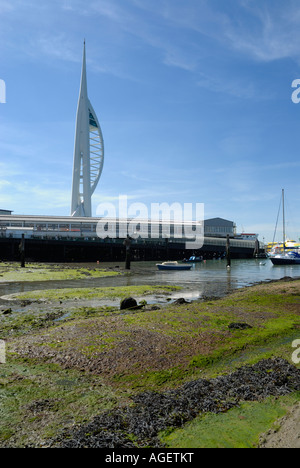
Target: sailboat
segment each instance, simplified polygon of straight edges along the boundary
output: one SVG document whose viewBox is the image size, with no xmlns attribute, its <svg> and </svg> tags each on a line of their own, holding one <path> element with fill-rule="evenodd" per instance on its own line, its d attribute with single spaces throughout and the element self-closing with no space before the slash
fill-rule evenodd
<svg viewBox="0 0 300 468">
<path fill-rule="evenodd" d="M 290 247 L 287 247 L 286 243 L 285 226 L 285 217 L 284 194 L 284 188 L 282 191 L 283 220 L 283 238 L 282 249 L 283 249 L 282 253 L 278 254 L 270 255 L 270 258 L 274 266 L 275 265 L 300 265 L 300 253 L 299 249 L 295 250 L 290 250 Z"/>
</svg>

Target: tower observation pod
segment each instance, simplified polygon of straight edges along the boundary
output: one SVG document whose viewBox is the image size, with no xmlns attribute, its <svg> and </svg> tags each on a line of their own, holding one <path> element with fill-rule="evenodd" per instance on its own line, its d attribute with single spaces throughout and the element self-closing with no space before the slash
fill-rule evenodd
<svg viewBox="0 0 300 468">
<path fill-rule="evenodd" d="M 85 41 L 84 43 L 82 71 L 76 121 L 73 172 L 72 189 L 71 212 L 71 216 L 78 217 L 91 217 L 92 213 L 91 198 L 99 181 L 102 172 L 104 160 L 104 145 L 102 133 L 96 114 L 89 100 L 87 92 L 86 63 Z"/>
</svg>

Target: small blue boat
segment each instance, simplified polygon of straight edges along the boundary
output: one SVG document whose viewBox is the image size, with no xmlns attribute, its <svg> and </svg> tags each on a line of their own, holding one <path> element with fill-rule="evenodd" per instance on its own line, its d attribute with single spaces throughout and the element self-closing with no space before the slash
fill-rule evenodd
<svg viewBox="0 0 300 468">
<path fill-rule="evenodd" d="M 203 257 L 202 256 L 198 257 L 194 256 L 192 256 L 188 259 L 184 259 L 183 262 L 188 263 L 192 263 L 201 262 L 203 261 Z"/>
<path fill-rule="evenodd" d="M 176 261 L 171 261 L 167 262 L 163 262 L 162 264 L 156 264 L 159 270 L 190 270 L 192 267 L 192 265 L 180 264 Z"/>
</svg>

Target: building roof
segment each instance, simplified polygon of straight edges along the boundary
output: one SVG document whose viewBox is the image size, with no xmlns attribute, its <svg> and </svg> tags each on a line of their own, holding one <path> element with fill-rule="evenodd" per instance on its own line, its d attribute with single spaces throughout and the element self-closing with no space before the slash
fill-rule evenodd
<svg viewBox="0 0 300 468">
<path fill-rule="evenodd" d="M 217 217 L 218 218 L 214 218 L 210 219 L 204 221 L 204 224 L 208 226 L 221 226 L 232 227 L 234 224 L 234 222 Z"/>
<path fill-rule="evenodd" d="M 0 213 L 5 214 L 10 214 L 14 211 L 4 209 L 0 209 Z"/>
</svg>

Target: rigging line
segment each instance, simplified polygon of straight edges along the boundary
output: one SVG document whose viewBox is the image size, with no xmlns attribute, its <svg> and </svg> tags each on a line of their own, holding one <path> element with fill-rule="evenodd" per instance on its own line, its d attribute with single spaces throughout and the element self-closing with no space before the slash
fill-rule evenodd
<svg viewBox="0 0 300 468">
<path fill-rule="evenodd" d="M 281 196 L 280 201 L 279 208 L 277 216 L 276 224 L 275 229 L 273 240 L 273 244 L 275 241 L 276 234 L 278 223 L 279 217 L 281 209 L 282 198 Z"/>
<path fill-rule="evenodd" d="M 287 239 L 293 239 L 296 234 L 297 229 L 295 229 L 296 227 L 295 219 L 293 209 L 292 211 L 291 206 L 288 199 L 285 203 L 286 207 L 286 215 L 287 221 L 286 223 L 287 229 L 289 232 L 287 234 Z"/>
</svg>

